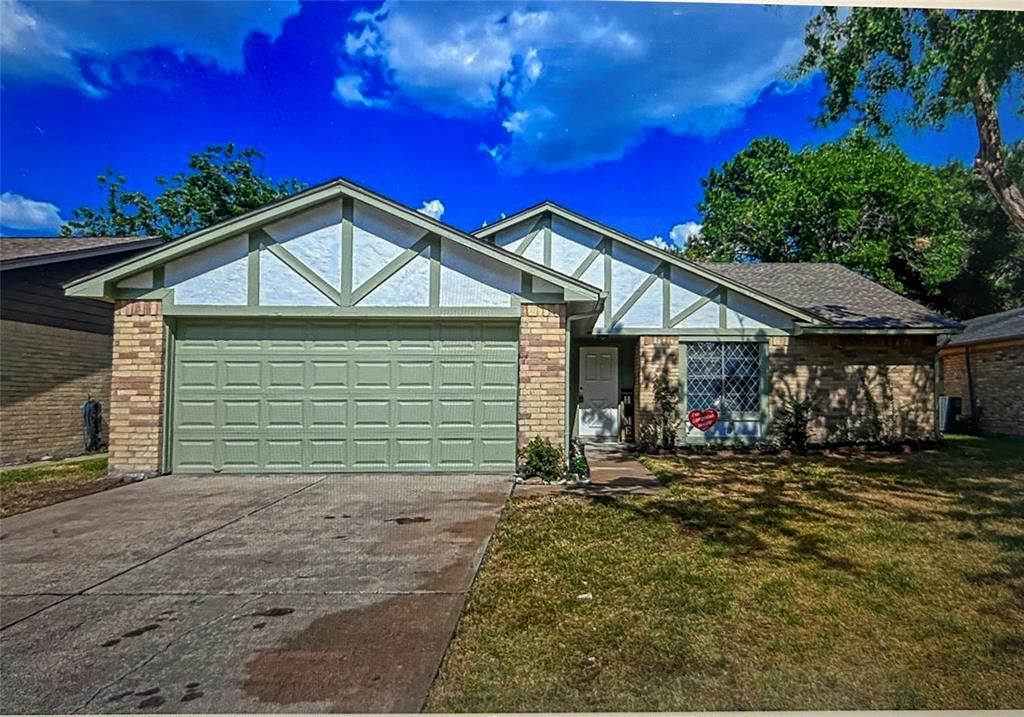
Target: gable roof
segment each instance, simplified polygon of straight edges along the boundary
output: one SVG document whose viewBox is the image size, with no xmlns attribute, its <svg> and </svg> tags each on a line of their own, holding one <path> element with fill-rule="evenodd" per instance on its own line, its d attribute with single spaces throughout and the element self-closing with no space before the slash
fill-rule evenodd
<svg viewBox="0 0 1024 717">
<path fill-rule="evenodd" d="M 65 288 L 69 294 L 84 296 L 103 296 L 105 285 L 163 264 L 173 259 L 193 252 L 227 238 L 244 233 L 333 199 L 348 197 L 397 216 L 414 225 L 503 262 L 590 300 L 599 300 L 603 293 L 595 287 L 503 249 L 343 178 L 336 178 L 241 215 L 197 231 L 103 271 L 69 283 Z"/>
<path fill-rule="evenodd" d="M 0 239 L 0 270 L 12 269 L 66 261 L 152 247 L 162 243 L 161 238 L 151 237 L 9 237 Z"/>
<path fill-rule="evenodd" d="M 957 332 L 961 325 L 860 275 L 844 266 L 833 263 L 758 263 L 750 264 L 715 262 L 700 262 L 702 266 L 813 313 L 841 328 L 860 329 L 947 329 Z"/>
<path fill-rule="evenodd" d="M 621 242 L 648 254 L 669 262 L 703 278 L 720 284 L 732 290 L 775 308 L 799 320 L 814 324 L 821 323 L 820 318 L 802 309 L 721 275 L 703 265 L 688 260 L 613 228 L 586 217 L 546 199 L 540 203 L 472 232 L 476 237 L 489 237 L 509 227 L 534 217 L 548 213 L 579 225 L 594 232 Z"/>
<path fill-rule="evenodd" d="M 965 328 L 962 334 L 955 336 L 948 342 L 947 346 L 955 346 L 1024 338 L 1024 307 L 977 317 L 963 322 Z"/>
<path fill-rule="evenodd" d="M 822 263 L 771 263 L 745 264 L 722 262 L 694 262 L 576 213 L 548 200 L 475 231 L 475 236 L 488 237 L 530 218 L 547 212 L 660 257 L 697 275 L 785 311 L 825 330 L 895 331 L 958 332 L 961 325 L 838 264 Z"/>
</svg>

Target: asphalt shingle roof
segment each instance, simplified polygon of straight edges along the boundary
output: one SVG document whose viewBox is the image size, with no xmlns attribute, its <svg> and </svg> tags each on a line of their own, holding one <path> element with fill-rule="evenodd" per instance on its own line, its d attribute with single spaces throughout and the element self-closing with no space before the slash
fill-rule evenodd
<svg viewBox="0 0 1024 717">
<path fill-rule="evenodd" d="M 0 261 L 9 261 L 83 251 L 119 245 L 129 245 L 140 242 L 152 242 L 152 237 L 39 237 L 17 238 L 0 238 Z"/>
<path fill-rule="evenodd" d="M 965 329 L 963 333 L 955 336 L 948 342 L 950 346 L 1024 338 L 1024 307 L 977 317 L 963 322 Z"/>
<path fill-rule="evenodd" d="M 841 265 L 830 263 L 769 263 L 747 264 L 716 262 L 699 262 L 702 267 L 789 305 L 803 310 L 846 328 L 949 328 L 953 330 L 960 328 L 960 324 L 889 290 Z"/>
</svg>

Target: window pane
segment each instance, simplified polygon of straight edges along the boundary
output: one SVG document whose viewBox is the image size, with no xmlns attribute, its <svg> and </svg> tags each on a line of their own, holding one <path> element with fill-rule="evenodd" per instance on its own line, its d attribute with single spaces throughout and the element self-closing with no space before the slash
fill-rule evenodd
<svg viewBox="0 0 1024 717">
<path fill-rule="evenodd" d="M 714 408 L 724 412 L 736 412 L 751 413 L 760 410 L 760 352 L 757 344 L 737 342 L 720 343 L 714 342 L 697 342 L 687 344 L 687 410 Z"/>
</svg>

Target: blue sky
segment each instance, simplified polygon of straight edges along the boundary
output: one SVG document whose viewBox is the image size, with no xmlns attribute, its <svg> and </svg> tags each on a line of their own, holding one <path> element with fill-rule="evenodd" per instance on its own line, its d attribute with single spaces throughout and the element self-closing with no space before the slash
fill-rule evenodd
<svg viewBox="0 0 1024 717">
<path fill-rule="evenodd" d="M 453 225 L 469 230 L 549 198 L 641 238 L 681 236 L 699 219 L 700 179 L 758 136 L 776 135 L 796 146 L 839 138 L 849 126 L 815 129 L 812 124 L 824 87 L 815 76 L 793 86 L 781 77 L 801 53 L 803 27 L 814 8 L 747 5 L 548 3 L 165 3 L 33 2 L 0 0 L 2 71 L 0 94 L 0 229 L 6 235 L 50 234 L 78 206 L 102 200 L 94 178 L 109 166 L 126 175 L 132 188 L 155 190 L 154 177 L 182 170 L 188 153 L 229 141 L 262 149 L 267 173 L 275 178 L 296 177 L 310 185 L 342 175 L 413 207 L 428 206 Z M 898 132 L 898 143 L 916 160 L 939 164 L 951 158 L 971 160 L 978 145 L 972 119 L 963 116 L 940 132 Z M 1024 137 L 1024 121 L 1005 107 L 1002 126 L 1007 142 Z"/>
</svg>

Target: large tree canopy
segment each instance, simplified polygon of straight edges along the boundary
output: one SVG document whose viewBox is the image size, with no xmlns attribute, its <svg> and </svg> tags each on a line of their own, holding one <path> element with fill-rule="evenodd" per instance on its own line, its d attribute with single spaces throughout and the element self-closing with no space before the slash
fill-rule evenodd
<svg viewBox="0 0 1024 717">
<path fill-rule="evenodd" d="M 1024 232 L 1014 226 L 1000 209 L 984 182 L 960 163 L 954 163 L 937 171 L 949 183 L 955 193 L 968 195 L 968 202 L 960 207 L 960 212 L 968 239 L 967 253 L 959 274 L 940 288 L 941 308 L 960 318 L 967 318 L 1024 306 Z M 1010 149 L 1006 161 L 1008 176 L 1019 185 L 1024 179 L 1024 140 Z"/>
<path fill-rule="evenodd" d="M 793 73 L 799 77 L 821 69 L 828 89 L 819 122 L 827 125 L 852 112 L 861 125 L 888 132 L 894 120 L 905 120 L 913 127 L 940 126 L 950 115 L 967 112 L 974 113 L 980 142 L 973 170 L 985 181 L 999 207 L 1018 228 L 1024 230 L 1024 196 L 1007 171 L 997 108 L 1000 98 L 1024 70 L 1024 13 L 968 10 L 921 10 L 886 8 L 839 9 L 827 6 L 808 23 L 805 36 L 806 53 Z"/>
<path fill-rule="evenodd" d="M 96 208 L 82 207 L 73 211 L 73 219 L 60 228 L 63 235 L 122 236 L 146 235 L 174 238 L 247 212 L 299 191 L 305 185 L 294 179 L 276 182 L 263 174 L 256 164 L 264 157 L 258 150 L 251 148 L 238 149 L 231 143 L 223 146 L 211 146 L 199 153 L 190 154 L 187 171 L 179 173 L 170 178 L 158 177 L 155 182 L 164 189 L 153 199 L 141 191 L 126 191 L 126 179 L 110 169 L 98 178 L 99 186 L 106 191 L 106 203 Z"/>
<path fill-rule="evenodd" d="M 857 132 L 838 142 L 793 152 L 784 141 L 773 138 L 758 139 L 703 180 L 704 197 L 699 207 L 704 219 L 701 234 L 690 241 L 686 254 L 692 258 L 722 261 L 824 261 L 841 263 L 901 293 L 935 306 L 940 287 L 958 274 L 966 252 L 966 236 L 958 209 L 969 201 L 968 188 L 944 181 L 932 167 L 912 162 L 897 148 Z"/>
</svg>

